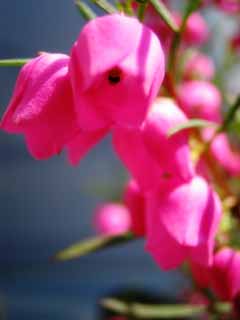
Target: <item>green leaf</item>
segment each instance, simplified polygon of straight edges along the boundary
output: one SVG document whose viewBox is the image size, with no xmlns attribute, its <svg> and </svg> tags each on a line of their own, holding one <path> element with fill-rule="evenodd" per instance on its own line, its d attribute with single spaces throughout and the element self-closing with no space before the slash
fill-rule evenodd
<svg viewBox="0 0 240 320">
<path fill-rule="evenodd" d="M 92 20 L 92 19 L 96 18 L 96 15 L 92 9 L 85 3 L 79 0 L 75 2 L 75 4 L 78 10 L 84 19 L 88 20 Z"/>
<path fill-rule="evenodd" d="M 173 17 L 170 12 L 161 0 L 149 0 L 149 1 L 153 6 L 158 13 L 164 21 L 171 29 L 171 30 L 176 33 L 180 30 L 179 29 Z"/>
<path fill-rule="evenodd" d="M 240 94 L 236 99 L 233 105 L 231 106 L 226 115 L 222 125 L 220 127 L 218 131 L 219 132 L 225 131 L 230 125 L 234 118 L 236 114 L 236 113 L 240 107 Z"/>
<path fill-rule="evenodd" d="M 106 298 L 101 302 L 102 306 L 109 310 L 113 311 L 119 314 L 139 319 L 166 319 L 191 317 L 203 314 L 207 309 L 205 305 L 200 306 L 183 304 L 178 304 L 164 305 L 166 304 L 152 305 L 144 304 L 133 302 L 126 302 L 118 299 Z M 230 304 L 224 303 L 214 305 L 215 310 L 220 313 L 225 313 L 229 312 L 231 308 Z"/>
<path fill-rule="evenodd" d="M 28 62 L 31 58 L 18 58 L 14 59 L 4 59 L 0 60 L 0 67 L 17 67 L 22 66 Z"/>
<path fill-rule="evenodd" d="M 106 13 L 111 14 L 118 12 L 118 11 L 111 3 L 106 0 L 90 0 L 95 4 L 101 9 L 106 12 Z"/>
<path fill-rule="evenodd" d="M 215 126 L 216 128 L 217 124 L 216 123 L 200 119 L 192 119 L 190 120 L 189 120 L 170 129 L 168 133 L 168 137 L 170 137 L 179 132 L 180 131 L 187 129 L 194 128 L 200 128 L 204 127 Z"/>
<path fill-rule="evenodd" d="M 93 238 L 74 244 L 71 246 L 57 253 L 53 258 L 53 260 L 58 261 L 62 261 L 75 259 L 80 257 L 112 246 L 119 245 L 132 240 L 136 239 L 132 233 L 128 232 L 120 235 L 114 236 L 102 236 Z"/>
</svg>

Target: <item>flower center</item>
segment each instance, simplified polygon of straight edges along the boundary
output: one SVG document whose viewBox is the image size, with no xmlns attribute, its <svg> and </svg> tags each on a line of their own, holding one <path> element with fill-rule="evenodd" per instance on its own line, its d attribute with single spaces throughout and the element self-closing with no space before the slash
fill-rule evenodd
<svg viewBox="0 0 240 320">
<path fill-rule="evenodd" d="M 116 68 L 111 69 L 108 74 L 108 80 L 111 85 L 115 85 L 119 83 L 121 80 L 122 76 L 122 72 L 119 68 L 115 67 Z"/>
</svg>

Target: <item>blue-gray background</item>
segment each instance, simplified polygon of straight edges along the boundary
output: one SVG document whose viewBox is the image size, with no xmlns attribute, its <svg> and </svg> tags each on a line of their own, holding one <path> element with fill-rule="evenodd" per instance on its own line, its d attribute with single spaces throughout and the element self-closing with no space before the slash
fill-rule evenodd
<svg viewBox="0 0 240 320">
<path fill-rule="evenodd" d="M 168 296 L 176 296 L 187 283 L 177 272 L 162 273 L 155 265 L 150 258 L 143 250 L 144 243 L 141 241 L 82 258 L 77 261 L 54 265 L 48 264 L 48 258 L 58 250 L 77 241 L 93 234 L 91 222 L 94 208 L 100 202 L 115 199 L 126 178 L 126 173 L 111 149 L 111 142 L 109 138 L 92 150 L 79 166 L 74 168 L 68 165 L 64 155 L 40 162 L 32 159 L 26 150 L 22 137 L 6 134 L 1 131 L 0 136 L 0 291 L 2 319 L 32 319 L 36 320 L 57 319 L 96 319 L 96 304 L 99 298 L 115 289 L 126 287 L 142 288 Z M 0 0 L 0 58 L 29 57 L 35 56 L 38 51 L 61 52 L 68 53 L 81 28 L 83 23 L 71 0 L 16 0 L 8 1 Z M 2 115 L 8 102 L 19 68 L 0 68 L 0 115 Z"/>
</svg>

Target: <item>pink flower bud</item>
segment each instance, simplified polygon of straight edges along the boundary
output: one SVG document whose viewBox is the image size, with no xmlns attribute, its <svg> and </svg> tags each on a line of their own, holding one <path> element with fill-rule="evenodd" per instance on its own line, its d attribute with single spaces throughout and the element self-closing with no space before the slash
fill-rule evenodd
<svg viewBox="0 0 240 320">
<path fill-rule="evenodd" d="M 124 196 L 124 202 L 126 206 L 129 210 L 131 218 L 131 230 L 134 234 L 138 236 L 142 236 L 145 235 L 145 198 L 137 183 L 133 180 L 130 180 L 125 189 Z"/>
<path fill-rule="evenodd" d="M 146 214 L 147 220 L 147 240 L 146 249 L 150 253 L 161 268 L 166 269 L 174 268 L 180 265 L 184 260 L 189 259 L 203 265 L 208 265 L 212 263 L 212 258 L 214 245 L 214 241 L 221 214 L 221 209 L 220 200 L 203 178 L 196 176 L 190 182 L 181 184 L 177 187 L 158 190 L 148 195 L 147 202 L 147 210 Z"/>
<path fill-rule="evenodd" d="M 234 175 L 240 175 L 240 151 L 238 150 L 235 151 L 231 145 L 229 140 L 226 134 L 222 133 L 215 136 L 210 146 L 210 150 L 212 154 L 217 161 L 229 174 Z M 203 130 L 202 135 L 205 141 L 210 141 L 214 133 L 214 129 L 210 128 L 207 128 Z"/>
<path fill-rule="evenodd" d="M 209 38 L 210 34 L 207 23 L 206 22 L 202 15 L 198 12 L 193 12 L 189 17 L 187 21 L 185 29 L 183 35 L 183 39 L 186 45 L 193 46 L 198 46 L 204 44 Z M 175 18 L 179 25 L 181 25 L 181 20 L 182 20 L 181 16 L 177 13 L 174 14 Z"/>
<path fill-rule="evenodd" d="M 0 126 L 4 130 L 11 133 L 20 133 L 24 135 L 28 149 L 34 158 L 39 159 L 45 159 L 56 154 L 60 153 L 63 148 L 74 136 L 78 130 L 74 112 L 71 88 L 68 71 L 69 56 L 61 54 L 54 54 L 44 53 L 39 56 L 31 60 L 22 68 L 18 77 L 12 98 L 4 115 Z"/>
<path fill-rule="evenodd" d="M 209 57 L 199 52 L 200 53 L 197 53 L 193 54 L 187 62 L 185 66 L 184 74 L 184 78 L 187 80 L 195 79 L 210 80 L 214 77 L 215 72 L 215 68 L 213 60 Z"/>
<path fill-rule="evenodd" d="M 212 83 L 205 81 L 194 80 L 196 81 L 188 81 L 181 84 L 178 89 L 178 100 L 180 105 L 189 118 L 200 118 L 218 123 L 221 122 L 222 117 L 221 116 L 221 96 L 219 91 Z"/>
<path fill-rule="evenodd" d="M 115 128 L 113 134 L 113 142 L 117 153 L 138 183 L 141 189 L 148 190 L 152 189 L 166 183 L 172 184 L 179 180 L 190 180 L 194 172 L 190 157 L 190 153 L 188 143 L 188 132 L 182 131 L 170 137 L 169 136 L 169 130 L 179 124 L 187 121 L 187 119 L 181 110 L 175 104 L 171 99 L 164 98 L 156 99 L 149 111 L 141 129 Z"/>
<path fill-rule="evenodd" d="M 123 205 L 115 203 L 107 203 L 98 207 L 96 210 L 94 221 L 94 225 L 98 233 L 105 235 L 117 235 L 126 232 L 130 230 L 131 222 L 130 213 L 129 215 L 129 210 Z"/>
<path fill-rule="evenodd" d="M 72 49 L 70 68 L 75 105 L 76 112 L 78 116 L 78 121 L 81 128 L 88 131 L 102 128 L 117 124 L 123 126 L 139 126 L 145 117 L 148 107 L 156 96 L 164 76 L 165 68 L 164 57 L 161 45 L 156 35 L 148 28 L 142 24 L 135 18 L 117 14 L 95 18 L 85 25 Z"/>
</svg>

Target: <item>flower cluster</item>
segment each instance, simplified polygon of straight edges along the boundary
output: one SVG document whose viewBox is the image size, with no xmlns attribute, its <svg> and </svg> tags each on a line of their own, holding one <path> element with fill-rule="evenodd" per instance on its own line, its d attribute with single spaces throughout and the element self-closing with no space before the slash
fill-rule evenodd
<svg viewBox="0 0 240 320">
<path fill-rule="evenodd" d="M 215 73 L 215 66 L 211 58 L 201 52 L 199 48 L 212 36 L 207 24 L 200 12 L 191 12 L 182 33 L 182 41 L 172 69 L 170 58 L 174 49 L 174 31 L 162 21 L 153 6 L 149 5 L 146 10 L 144 23 L 140 23 L 136 18 L 121 14 L 113 14 L 93 19 L 85 25 L 71 50 L 71 55 L 44 53 L 26 63 L 19 74 L 12 98 L 0 124 L 1 128 L 10 133 L 20 133 L 24 135 L 29 152 L 35 159 L 46 159 L 65 150 L 72 165 L 78 164 L 87 151 L 111 131 L 114 150 L 131 175 L 124 192 L 123 203 L 106 203 L 97 208 L 94 223 L 98 232 L 109 236 L 130 231 L 137 237 L 146 237 L 146 250 L 161 268 L 166 270 L 180 266 L 185 260 L 190 263 L 194 277 L 200 287 L 210 286 L 223 299 L 234 299 L 240 292 L 240 262 L 239 253 L 230 248 L 221 249 L 230 242 L 216 239 L 217 233 L 222 236 L 220 222 L 231 211 L 231 206 L 222 205 L 232 195 L 225 183 L 226 176 L 240 176 L 240 152 L 234 149 L 226 133 L 218 129 L 225 125 L 222 113 L 223 98 L 217 86 L 212 83 Z M 207 6 L 210 2 L 229 13 L 240 13 L 239 1 L 202 1 L 202 6 Z M 198 129 L 182 128 L 171 134 L 173 128 L 184 126 L 189 120 L 197 118 L 208 121 L 212 126 Z M 173 22 L 180 27 L 184 18 L 179 12 L 172 12 Z M 239 50 L 239 33 L 232 41 L 232 48 Z M 137 12 L 137 5 L 133 3 L 132 12 Z M 185 62 L 178 65 L 177 61 Z"/>
</svg>

